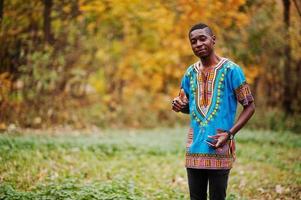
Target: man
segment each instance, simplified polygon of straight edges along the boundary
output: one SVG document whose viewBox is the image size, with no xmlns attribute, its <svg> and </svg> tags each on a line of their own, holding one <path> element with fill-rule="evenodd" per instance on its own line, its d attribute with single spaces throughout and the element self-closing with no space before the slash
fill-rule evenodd
<svg viewBox="0 0 301 200">
<path fill-rule="evenodd" d="M 186 155 L 186 165 L 188 178 L 188 182 L 191 200 L 207 200 L 207 186 L 209 181 L 209 194 L 210 200 L 221 200 L 225 199 L 229 172 L 235 159 L 234 136 L 247 122 L 255 112 L 254 100 L 251 93 L 242 70 L 239 66 L 228 59 L 218 56 L 214 51 L 214 46 L 216 41 L 216 37 L 207 25 L 201 23 L 193 26 L 189 32 L 189 38 L 192 49 L 194 53 L 200 60 L 189 67 L 183 77 L 179 96 L 174 99 L 172 105 L 172 109 L 177 112 L 189 113 L 191 118 L 190 129 L 188 135 Z M 236 113 L 237 101 L 244 107 L 235 124 L 234 122 Z"/>
</svg>

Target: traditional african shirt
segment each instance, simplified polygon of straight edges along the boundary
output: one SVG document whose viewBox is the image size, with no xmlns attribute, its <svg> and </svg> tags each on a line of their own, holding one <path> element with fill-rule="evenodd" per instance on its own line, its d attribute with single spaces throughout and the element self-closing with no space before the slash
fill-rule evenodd
<svg viewBox="0 0 301 200">
<path fill-rule="evenodd" d="M 220 129 L 225 131 L 230 129 L 234 124 L 237 106 L 237 101 L 244 106 L 249 104 L 254 101 L 253 97 L 242 70 L 237 64 L 225 58 L 221 58 L 218 64 L 208 71 L 203 69 L 202 63 L 199 61 L 189 67 L 182 79 L 181 87 L 184 91 L 189 101 L 189 111 L 191 119 L 186 148 L 186 168 L 213 169 L 231 169 L 235 157 L 234 140 L 227 142 L 223 147 L 216 149 L 210 146 L 207 142 L 213 142 L 213 139 L 207 137 L 212 136 L 217 134 L 217 130 Z"/>
</svg>

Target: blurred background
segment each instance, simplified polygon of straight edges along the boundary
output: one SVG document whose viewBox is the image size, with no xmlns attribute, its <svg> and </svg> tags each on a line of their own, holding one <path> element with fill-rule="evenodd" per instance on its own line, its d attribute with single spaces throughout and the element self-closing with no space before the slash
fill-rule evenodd
<svg viewBox="0 0 301 200">
<path fill-rule="evenodd" d="M 301 199 L 301 0 L 91 0 L 0 0 L 0 190 L 0 200 L 36 199 L 64 199 L 85 200 L 89 199 L 112 200 L 180 200 L 189 199 L 189 194 L 184 164 L 186 135 L 190 116 L 171 112 L 171 100 L 178 95 L 181 79 L 188 66 L 197 61 L 191 50 L 187 32 L 193 24 L 203 22 L 211 26 L 217 37 L 216 50 L 219 56 L 227 57 L 240 65 L 244 70 L 256 101 L 256 112 L 245 128 L 236 137 L 237 159 L 230 175 L 227 200 L 254 199 L 258 200 Z"/>
<path fill-rule="evenodd" d="M 181 78 L 187 67 L 197 61 L 190 48 L 188 37 L 189 28 L 195 23 L 202 22 L 211 26 L 217 36 L 217 54 L 229 58 L 242 66 L 256 100 L 257 111 L 248 128 L 280 130 L 301 131 L 301 78 L 301 0 L 201 0 L 156 0 L 152 1 L 128 0 L 0 0 L 0 126 L 2 130 L 12 129 L 16 127 L 45 128 L 58 125 L 69 125 L 76 128 L 97 127 L 129 127 L 138 128 L 166 126 L 173 126 L 180 123 L 188 123 L 188 118 L 178 115 L 171 111 L 170 101 L 178 94 Z"/>
</svg>

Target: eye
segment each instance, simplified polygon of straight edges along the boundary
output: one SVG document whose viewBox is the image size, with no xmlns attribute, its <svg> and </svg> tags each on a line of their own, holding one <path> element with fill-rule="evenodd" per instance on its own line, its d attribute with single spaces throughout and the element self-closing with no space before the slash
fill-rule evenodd
<svg viewBox="0 0 301 200">
<path fill-rule="evenodd" d="M 204 41 L 208 38 L 204 36 L 203 36 L 201 38 L 200 36 L 200 41 Z"/>
<path fill-rule="evenodd" d="M 192 39 L 191 42 L 191 44 L 195 44 L 197 40 L 196 39 Z"/>
</svg>

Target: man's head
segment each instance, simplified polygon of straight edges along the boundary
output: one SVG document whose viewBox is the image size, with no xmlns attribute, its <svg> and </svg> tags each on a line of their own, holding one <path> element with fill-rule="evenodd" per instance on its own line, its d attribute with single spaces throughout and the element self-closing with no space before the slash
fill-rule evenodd
<svg viewBox="0 0 301 200">
<path fill-rule="evenodd" d="M 192 49 L 194 53 L 197 57 L 202 58 L 210 56 L 213 53 L 215 41 L 216 38 L 212 31 L 206 24 L 200 23 L 191 27 L 190 31 L 189 32 L 189 38 L 191 45 Z"/>
</svg>

